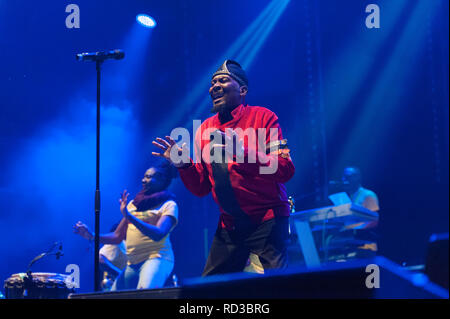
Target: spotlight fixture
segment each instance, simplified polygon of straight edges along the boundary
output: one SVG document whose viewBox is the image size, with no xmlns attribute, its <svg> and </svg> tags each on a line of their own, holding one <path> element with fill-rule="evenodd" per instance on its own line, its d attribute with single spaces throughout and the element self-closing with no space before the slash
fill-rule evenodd
<svg viewBox="0 0 450 319">
<path fill-rule="evenodd" d="M 155 19 L 150 16 L 146 14 L 138 14 L 136 18 L 137 22 L 143 26 L 148 28 L 152 28 L 156 27 L 156 23 Z"/>
</svg>

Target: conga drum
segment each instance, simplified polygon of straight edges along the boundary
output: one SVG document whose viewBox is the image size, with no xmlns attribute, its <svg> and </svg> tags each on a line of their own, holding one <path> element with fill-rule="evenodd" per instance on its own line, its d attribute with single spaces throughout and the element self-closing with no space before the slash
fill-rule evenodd
<svg viewBox="0 0 450 319">
<path fill-rule="evenodd" d="M 70 279 L 68 275 L 53 273 L 32 273 L 31 278 L 25 273 L 17 273 L 8 278 L 4 283 L 5 299 L 67 299 L 68 295 L 75 292 L 74 288 L 69 288 L 68 283 L 70 283 Z"/>
</svg>

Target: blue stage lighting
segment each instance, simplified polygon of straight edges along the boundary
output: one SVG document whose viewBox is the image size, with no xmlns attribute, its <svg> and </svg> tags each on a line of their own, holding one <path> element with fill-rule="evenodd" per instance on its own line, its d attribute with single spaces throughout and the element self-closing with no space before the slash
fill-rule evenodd
<svg viewBox="0 0 450 319">
<path fill-rule="evenodd" d="M 148 15 L 144 14 L 138 14 L 136 18 L 137 22 L 141 24 L 143 26 L 148 28 L 152 28 L 156 27 L 156 22 L 153 18 Z"/>
</svg>

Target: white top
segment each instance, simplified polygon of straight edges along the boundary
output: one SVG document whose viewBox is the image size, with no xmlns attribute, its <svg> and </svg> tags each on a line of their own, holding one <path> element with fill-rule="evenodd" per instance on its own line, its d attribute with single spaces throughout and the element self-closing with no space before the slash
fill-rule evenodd
<svg viewBox="0 0 450 319">
<path fill-rule="evenodd" d="M 137 264 L 151 258 L 162 258 L 170 261 L 174 261 L 173 251 L 169 237 L 171 231 L 163 238 L 159 241 L 155 241 L 145 235 L 130 222 L 127 229 L 126 242 L 128 260 L 128 264 Z M 168 200 L 159 207 L 149 210 L 141 212 L 138 212 L 132 201 L 127 206 L 128 211 L 137 218 L 151 225 L 156 225 L 162 216 L 171 216 L 176 220 L 171 232 L 177 223 L 178 217 L 178 205 L 172 200 Z"/>
<path fill-rule="evenodd" d="M 99 253 L 106 258 L 115 266 L 120 269 L 123 269 L 127 264 L 127 260 L 125 243 L 123 240 L 120 244 L 116 245 L 106 244 L 100 249 Z"/>
</svg>

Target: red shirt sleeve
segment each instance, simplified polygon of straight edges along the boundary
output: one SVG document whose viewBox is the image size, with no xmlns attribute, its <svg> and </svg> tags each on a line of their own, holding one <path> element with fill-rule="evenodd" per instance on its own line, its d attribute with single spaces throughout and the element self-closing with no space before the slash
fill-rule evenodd
<svg viewBox="0 0 450 319">
<path fill-rule="evenodd" d="M 244 154 L 244 163 L 239 164 L 239 169 L 251 174 L 258 174 L 259 176 L 274 180 L 280 183 L 285 183 L 291 179 L 295 172 L 295 168 L 290 157 L 289 149 L 285 148 L 281 153 L 278 152 L 266 154 L 266 150 L 264 150 L 252 147 L 245 147 Z M 282 131 L 278 121 L 278 117 L 272 112 L 265 115 L 262 120 L 263 122 L 263 126 L 266 130 L 265 146 L 268 147 L 269 143 L 283 140 Z M 249 158 L 256 158 L 256 163 L 249 163 Z"/>
<path fill-rule="evenodd" d="M 208 174 L 205 168 L 202 163 L 193 163 L 191 160 L 191 165 L 185 168 L 180 168 L 178 169 L 181 179 L 188 190 L 195 195 L 201 197 L 206 195 L 212 190 L 212 186 L 209 180 Z"/>
<path fill-rule="evenodd" d="M 186 167 L 178 169 L 181 179 L 188 190 L 195 195 L 200 197 L 205 196 L 211 191 L 212 185 L 209 179 L 208 172 L 201 159 L 202 150 L 201 145 L 201 138 L 200 134 L 201 130 L 198 130 L 196 133 L 195 143 L 196 157 L 198 159 L 195 164 L 191 159 L 191 164 Z"/>
</svg>

